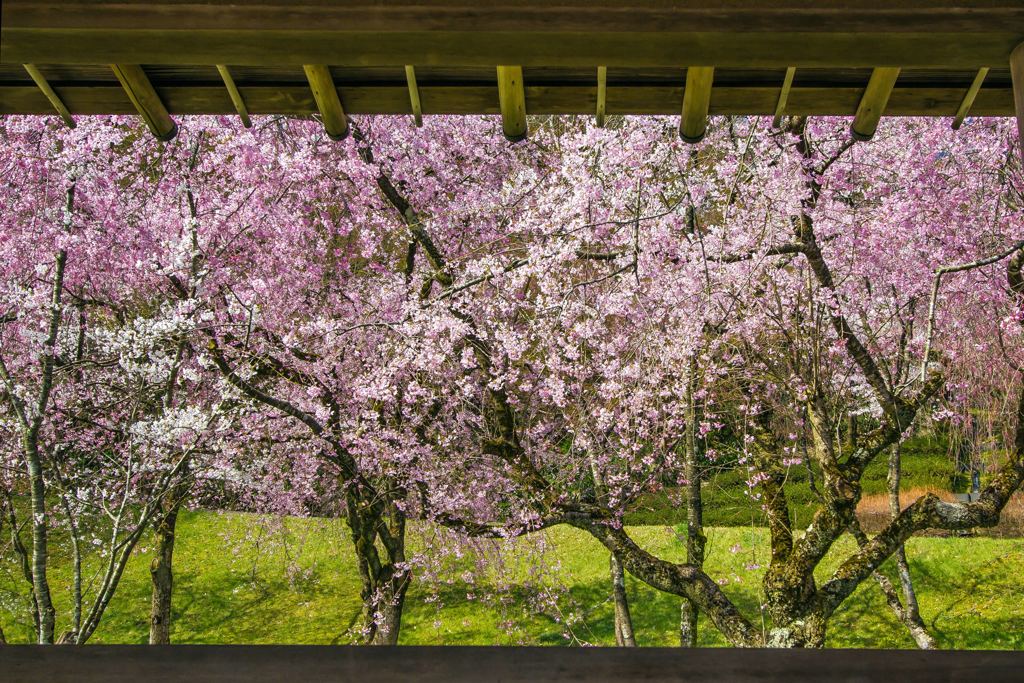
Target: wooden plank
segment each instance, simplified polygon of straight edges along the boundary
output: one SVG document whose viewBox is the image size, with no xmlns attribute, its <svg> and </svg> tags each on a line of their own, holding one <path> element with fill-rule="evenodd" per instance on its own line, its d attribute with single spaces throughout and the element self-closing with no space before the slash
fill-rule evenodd
<svg viewBox="0 0 1024 683">
<path fill-rule="evenodd" d="M 244 127 L 248 128 L 252 125 L 244 99 L 240 94 L 227 65 L 217 65 L 217 69 L 221 76 L 233 104 L 242 122 Z"/>
<path fill-rule="evenodd" d="M 419 86 L 423 114 L 499 114 L 497 85 L 483 86 Z M 624 86 L 608 87 L 606 115 L 634 114 L 678 115 L 683 86 Z M 307 86 L 242 85 L 238 86 L 250 114 L 313 115 L 319 110 Z M 963 98 L 963 88 L 896 88 L 892 91 L 886 111 L 890 115 L 953 117 Z M 593 114 L 598 103 L 594 86 L 525 86 L 527 110 L 534 114 Z M 854 115 L 864 89 L 860 88 L 792 87 L 787 105 L 788 115 Z M 135 109 L 120 86 L 69 86 L 53 85 L 54 90 L 74 115 L 117 114 L 135 113 Z M 772 115 L 778 99 L 778 87 L 742 87 L 720 86 L 712 89 L 709 115 Z M 161 86 L 161 98 L 172 114 L 234 114 L 234 107 L 224 87 L 218 86 Z M 408 87 L 403 86 L 345 86 L 345 111 L 353 115 L 380 114 L 409 115 Z M 0 87 L 0 114 L 48 114 L 54 109 L 44 95 L 33 85 Z M 1014 112 L 1013 93 L 1009 87 L 980 89 L 970 112 L 976 116 L 1012 116 Z"/>
<path fill-rule="evenodd" d="M 248 31 L 274 29 L 301 30 L 320 25 L 324 30 L 378 32 L 437 31 L 596 31 L 612 29 L 623 31 L 704 31 L 766 32 L 789 31 L 828 32 L 929 32 L 988 33 L 1024 24 L 1024 6 L 1013 0 L 861 0 L 855 3 L 842 0 L 686 0 L 518 0 L 514 4 L 497 0 L 413 0 L 397 3 L 368 0 L 304 0 L 234 0 L 230 3 L 197 2 L 192 0 L 4 0 L 4 22 L 17 27 L 111 28 L 120 30 L 157 29 L 175 25 L 189 31 L 230 27 Z"/>
<path fill-rule="evenodd" d="M 900 72 L 900 68 L 884 67 L 874 68 L 868 83 L 860 100 L 854 120 L 851 126 L 851 134 L 856 140 L 865 141 L 871 139 L 884 112 Z"/>
<path fill-rule="evenodd" d="M 954 116 L 952 127 L 955 130 L 959 129 L 970 110 L 979 91 L 989 71 L 990 68 L 984 67 L 979 70 L 970 86 L 966 92 L 964 97 Z"/>
<path fill-rule="evenodd" d="M 674 683 L 698 681 L 705 683 L 808 683 L 821 680 L 825 671 L 830 682 L 897 681 L 901 683 L 933 683 L 937 681 L 983 681 L 987 683 L 1018 683 L 1024 666 L 1024 652 L 1006 651 L 677 648 L 658 647 L 630 648 L 599 647 L 587 648 L 527 647 L 334 646 L 92 645 L 85 647 L 21 646 L 0 648 L 0 664 L 6 680 L 57 683 L 133 683 L 137 681 L 247 683 L 290 681 L 358 681 L 362 683 L 476 683 L 487 680 L 508 683 L 562 683 L 584 681 L 592 683 L 629 683 L 635 681 Z"/>
<path fill-rule="evenodd" d="M 503 133 L 509 141 L 514 142 L 524 140 L 528 133 L 526 114 L 526 103 L 522 67 L 516 66 L 498 65 L 497 70 L 498 100 L 502 118 Z"/>
<path fill-rule="evenodd" d="M 513 32 L 359 32 L 270 29 L 256 33 L 230 29 L 192 30 L 34 29 L 5 26 L 0 32 L 0 63 L 71 64 L 138 63 L 148 64 L 217 64 L 281 66 L 311 64 L 342 64 L 352 66 L 467 66 L 492 67 L 496 64 L 515 64 L 527 67 L 577 67 L 590 69 L 601 64 L 628 67 L 678 67 L 689 64 L 713 64 L 720 68 L 808 68 L 892 66 L 973 70 L 986 65 L 1005 64 L 1012 49 L 1021 41 L 1021 32 L 1005 26 L 999 32 L 980 34 L 942 32 L 873 34 L 805 32 L 748 33 L 640 32 Z"/>
<path fill-rule="evenodd" d="M 604 127 L 607 104 L 607 66 L 599 66 L 597 69 L 597 88 L 596 95 L 597 97 L 595 122 L 598 127 Z"/>
<path fill-rule="evenodd" d="M 410 65 L 406 65 L 405 70 L 407 81 L 407 85 L 409 93 L 410 103 L 416 127 L 422 127 L 422 107 L 414 66 Z"/>
<path fill-rule="evenodd" d="M 686 83 L 683 94 L 681 118 L 680 123 L 680 136 L 685 142 L 696 143 L 702 140 L 706 132 L 714 72 L 714 67 L 701 67 L 691 66 L 687 69 L 686 78 Z"/>
<path fill-rule="evenodd" d="M 70 112 L 57 94 L 55 93 L 47 80 L 34 64 L 25 64 L 24 67 L 26 71 L 42 93 L 62 118 L 66 125 L 70 128 L 75 128 L 76 124 Z"/>
<path fill-rule="evenodd" d="M 790 91 L 792 86 L 796 71 L 796 67 L 788 67 L 780 91 L 773 118 L 772 127 L 778 128 L 786 111 Z"/>
<path fill-rule="evenodd" d="M 326 64 L 302 65 L 328 137 L 337 140 L 342 140 L 349 135 L 348 121 L 330 72 Z"/>
<path fill-rule="evenodd" d="M 1011 76 L 1012 80 L 1015 110 L 1019 135 L 1018 140 L 1018 145 L 1021 155 L 1022 161 L 1024 161 L 1024 43 L 1020 43 L 1012 53 L 1010 59 Z"/>
<path fill-rule="evenodd" d="M 154 136 L 159 140 L 168 141 L 175 137 L 178 130 L 177 125 L 170 116 L 163 102 L 152 86 L 142 67 L 136 64 L 112 64 L 111 68 L 118 79 L 125 93 Z"/>
</svg>

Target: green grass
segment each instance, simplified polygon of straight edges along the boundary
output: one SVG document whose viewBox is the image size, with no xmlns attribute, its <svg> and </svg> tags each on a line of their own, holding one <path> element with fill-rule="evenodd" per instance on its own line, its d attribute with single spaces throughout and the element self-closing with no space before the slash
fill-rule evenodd
<svg viewBox="0 0 1024 683">
<path fill-rule="evenodd" d="M 182 515 L 175 558 L 176 576 L 173 637 L 177 643 L 347 643 L 359 611 L 357 576 L 345 526 L 339 520 L 272 520 L 249 514 L 194 512 Z M 417 580 L 409 593 L 401 641 L 405 644 L 566 644 L 578 641 L 607 645 L 614 643 L 607 553 L 591 538 L 571 528 L 555 528 L 531 540 L 519 541 L 500 556 L 503 560 L 474 569 L 481 554 L 498 552 L 488 543 L 460 558 L 446 556 L 436 581 Z M 1020 598 L 1020 574 L 1024 567 L 1024 540 L 984 538 L 914 538 L 908 548 L 920 595 L 923 615 L 944 648 L 1024 648 L 1024 607 Z M 756 527 L 709 528 L 709 572 L 728 581 L 724 589 L 748 615 L 758 615 L 761 570 L 746 567 L 766 563 L 765 531 Z M 864 584 L 834 617 L 827 644 L 837 647 L 914 647 L 912 642 L 888 611 L 874 582 Z M 143 548 L 131 562 L 117 594 L 92 643 L 144 643 L 148 635 L 150 548 Z M 638 641 L 643 645 L 674 645 L 678 629 L 679 599 L 654 591 L 629 577 L 628 584 Z M 0 622 L 11 642 L 25 642 L 31 636 L 24 615 L 24 580 L 14 576 L 9 557 L 0 558 Z M 664 557 L 681 558 L 682 543 L 669 526 L 632 527 L 631 533 L 646 547 Z M 62 561 L 53 568 L 52 580 L 64 629 L 67 624 L 69 567 Z M 725 645 L 724 640 L 702 620 L 700 645 Z M 434 541 L 422 527 L 412 533 L 410 542 L 416 551 Z M 570 638 L 561 622 L 575 614 Z M 822 575 L 833 567 L 834 559 L 825 562 Z M 850 551 L 848 537 L 837 550 Z"/>
<path fill-rule="evenodd" d="M 703 485 L 704 523 L 709 526 L 764 526 L 765 519 L 758 503 L 753 503 L 747 494 L 745 468 L 719 468 L 709 472 Z M 952 490 L 957 481 L 954 465 L 947 453 L 947 442 L 943 437 L 917 436 L 902 444 L 901 481 L 903 489 L 923 487 L 939 490 Z M 679 490 L 667 489 L 642 497 L 626 517 L 627 523 L 641 525 L 685 524 L 686 508 Z M 807 468 L 801 464 L 789 468 L 785 489 L 794 517 L 796 528 L 804 528 L 810 521 L 817 503 L 810 486 Z M 868 466 L 861 481 L 865 495 L 882 494 L 887 491 L 888 460 L 882 455 Z M 816 481 L 820 483 L 821 476 L 815 471 Z"/>
</svg>

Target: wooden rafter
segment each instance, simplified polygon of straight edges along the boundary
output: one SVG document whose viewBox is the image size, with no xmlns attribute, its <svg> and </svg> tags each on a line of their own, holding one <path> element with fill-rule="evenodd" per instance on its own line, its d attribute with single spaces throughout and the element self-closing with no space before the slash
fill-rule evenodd
<svg viewBox="0 0 1024 683">
<path fill-rule="evenodd" d="M 416 127 L 422 127 L 422 108 L 419 91 L 414 66 L 406 64 L 405 69 L 411 109 L 413 114 Z"/>
<path fill-rule="evenodd" d="M 692 66 L 687 69 L 686 82 L 683 94 L 682 111 L 680 126 L 680 135 L 683 140 L 689 143 L 696 143 L 702 140 L 706 132 L 714 72 L 714 67 L 698 67 Z"/>
<path fill-rule="evenodd" d="M 1024 43 L 1020 43 L 1012 52 L 1010 58 L 1010 65 L 1018 130 L 1018 145 L 1022 161 L 1024 161 Z"/>
<path fill-rule="evenodd" d="M 497 69 L 497 76 L 499 103 L 502 119 L 503 132 L 508 141 L 515 142 L 520 141 L 526 138 L 528 132 L 526 114 L 525 91 L 522 67 L 499 65 Z"/>
<path fill-rule="evenodd" d="M 850 134 L 857 140 L 863 141 L 870 140 L 874 135 L 881 117 L 885 110 L 900 72 L 900 68 L 886 67 L 877 67 L 873 71 L 859 103 Z"/>
<path fill-rule="evenodd" d="M 778 99 L 775 110 L 772 124 L 774 128 L 778 128 L 781 124 L 782 119 L 785 114 L 789 96 L 795 75 L 796 67 L 788 67 L 780 90 Z"/>
<path fill-rule="evenodd" d="M 597 127 L 604 127 L 607 105 L 607 66 L 599 66 L 597 69 L 597 90 L 596 95 L 597 99 L 595 120 Z"/>
<path fill-rule="evenodd" d="M 246 105 L 236 85 L 228 67 L 226 65 L 218 64 L 217 69 L 223 81 L 230 98 L 242 122 L 244 127 L 248 128 L 252 125 Z"/>
<path fill-rule="evenodd" d="M 348 120 L 329 69 L 326 65 L 304 65 L 303 67 L 314 99 L 325 129 L 329 137 L 335 140 L 343 140 L 348 136 L 349 132 Z"/>
<path fill-rule="evenodd" d="M 951 127 L 955 130 L 959 129 L 970 110 L 990 69 L 986 67 L 979 69 L 972 83 L 966 92 L 963 99 L 954 116 L 954 120 Z"/>
<path fill-rule="evenodd" d="M 159 140 L 168 141 L 174 138 L 178 132 L 177 124 L 170 116 L 163 102 L 153 87 L 141 66 L 134 64 L 112 64 L 112 69 L 132 104 L 154 136 Z"/>
<path fill-rule="evenodd" d="M 24 68 L 53 107 L 59 114 L 67 126 L 71 128 L 75 128 L 76 124 L 70 112 L 63 102 L 50 85 L 47 80 L 35 65 L 25 63 Z"/>
</svg>

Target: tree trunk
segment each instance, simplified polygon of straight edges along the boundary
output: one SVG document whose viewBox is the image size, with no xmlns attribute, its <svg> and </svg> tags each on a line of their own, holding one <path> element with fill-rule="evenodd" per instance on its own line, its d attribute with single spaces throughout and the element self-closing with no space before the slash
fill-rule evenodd
<svg viewBox="0 0 1024 683">
<path fill-rule="evenodd" d="M 397 645 L 399 637 L 405 597 L 411 578 L 405 557 L 405 514 L 392 499 L 382 500 L 375 497 L 368 499 L 361 486 L 354 485 L 349 488 L 346 502 L 348 523 L 361 577 L 362 623 L 360 637 L 362 643 L 374 645 Z M 386 558 L 382 560 L 382 549 Z"/>
<path fill-rule="evenodd" d="M 919 606 L 906 555 L 905 547 L 902 543 L 895 553 L 896 564 L 904 599 L 905 624 L 920 649 L 936 649 L 937 643 L 928 631 L 920 615 Z M 900 498 L 901 460 L 900 446 L 898 442 L 892 448 L 889 459 L 888 477 L 889 501 L 891 515 L 894 519 L 901 511 Z"/>
<path fill-rule="evenodd" d="M 46 497 L 45 485 L 35 435 L 26 439 L 25 447 L 30 479 L 32 522 L 32 540 L 31 571 L 34 597 L 39 613 L 39 625 L 36 641 L 40 644 L 54 644 L 55 610 L 52 600 L 48 580 L 48 539 Z"/>
<path fill-rule="evenodd" d="M 181 498 L 172 494 L 166 502 L 163 514 L 158 519 L 155 525 L 157 552 L 151 563 L 150 569 L 152 588 L 149 644 L 170 644 L 170 637 L 173 579 L 173 554 L 176 536 L 176 524 L 181 502 Z"/>
<path fill-rule="evenodd" d="M 612 597 L 614 609 L 614 627 L 616 643 L 619 646 L 635 647 L 636 645 L 630 610 L 626 593 L 624 571 L 620 559 L 612 552 L 609 561 L 610 576 L 612 584 Z M 606 498 L 606 493 L 603 474 L 595 459 L 590 457 L 590 465 L 595 488 L 595 494 L 597 498 L 602 499 Z"/>
<path fill-rule="evenodd" d="M 616 645 L 623 647 L 636 647 L 636 643 L 628 601 L 626 593 L 624 571 L 621 563 L 615 554 L 611 554 L 609 563 L 613 589 L 612 593 L 614 606 Z"/>
<path fill-rule="evenodd" d="M 394 573 L 382 583 L 379 598 L 376 602 L 376 620 L 374 634 L 370 641 L 372 645 L 398 645 L 405 596 L 410 582 L 407 572 L 398 570 L 402 573 Z"/>
<path fill-rule="evenodd" d="M 706 540 L 703 528 L 703 514 L 700 459 L 701 455 L 701 440 L 696 436 L 701 414 L 695 397 L 697 385 L 697 371 L 696 358 L 692 358 L 690 365 L 690 379 L 688 387 L 686 432 L 684 466 L 684 477 L 686 481 L 687 501 L 687 563 L 702 568 L 704 563 Z M 680 647 L 695 647 L 697 642 L 698 612 L 696 605 L 685 597 L 681 603 L 680 624 Z"/>
</svg>

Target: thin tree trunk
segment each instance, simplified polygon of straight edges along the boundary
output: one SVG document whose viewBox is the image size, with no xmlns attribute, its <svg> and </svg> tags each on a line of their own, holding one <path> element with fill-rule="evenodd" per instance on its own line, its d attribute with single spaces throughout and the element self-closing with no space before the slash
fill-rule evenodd
<svg viewBox="0 0 1024 683">
<path fill-rule="evenodd" d="M 151 563 L 150 570 L 152 587 L 149 644 L 171 644 L 170 636 L 173 578 L 173 554 L 176 536 L 176 525 L 181 503 L 181 498 L 172 494 L 168 498 L 164 506 L 163 514 L 159 517 L 155 525 L 157 552 Z"/>
<path fill-rule="evenodd" d="M 609 563 L 613 589 L 612 593 L 614 606 L 616 644 L 621 647 L 636 647 L 636 643 L 626 591 L 624 570 L 620 561 L 615 555 L 611 553 Z"/>
<path fill-rule="evenodd" d="M 700 412 L 696 404 L 697 364 L 695 356 L 690 362 L 690 377 L 688 386 L 686 431 L 684 463 L 684 477 L 686 481 L 687 501 L 687 534 L 686 547 L 688 564 L 702 568 L 704 563 L 706 540 L 703 528 L 703 512 L 700 469 L 701 443 L 697 436 Z M 680 647 L 695 647 L 697 642 L 698 614 L 697 606 L 691 601 L 684 598 L 681 605 L 680 624 Z"/>
<path fill-rule="evenodd" d="M 62 643 L 74 643 L 81 629 L 82 617 L 82 555 L 79 531 L 74 519 L 67 494 L 67 488 L 62 480 L 60 480 L 61 490 L 60 497 L 68 521 L 70 537 L 72 544 L 73 568 L 72 591 L 72 629 L 64 634 L 60 639 Z"/>
<path fill-rule="evenodd" d="M 47 574 L 48 564 L 48 538 L 45 484 L 36 440 L 38 435 L 25 438 L 25 449 L 30 481 L 32 521 L 32 539 L 31 568 L 33 591 L 39 611 L 39 625 L 37 640 L 38 644 L 50 644 L 54 643 L 55 617 L 55 609 L 51 597 Z"/>
<path fill-rule="evenodd" d="M 614 553 L 610 555 L 609 564 L 610 576 L 612 584 L 612 596 L 614 611 L 614 628 L 617 646 L 636 647 L 635 636 L 626 592 L 624 570 L 620 560 Z M 598 498 L 604 498 L 606 493 L 603 475 L 595 459 L 591 456 L 589 460 L 595 487 L 595 493 Z"/>
<path fill-rule="evenodd" d="M 895 554 L 897 570 L 904 598 L 905 621 L 911 634 L 920 649 L 936 649 L 937 643 L 928 631 L 920 615 L 919 606 L 906 555 L 905 546 L 901 544 Z M 889 502 L 891 515 L 894 519 L 901 511 L 900 499 L 901 457 L 900 446 L 898 442 L 892 448 L 889 459 L 888 478 Z"/>
</svg>

